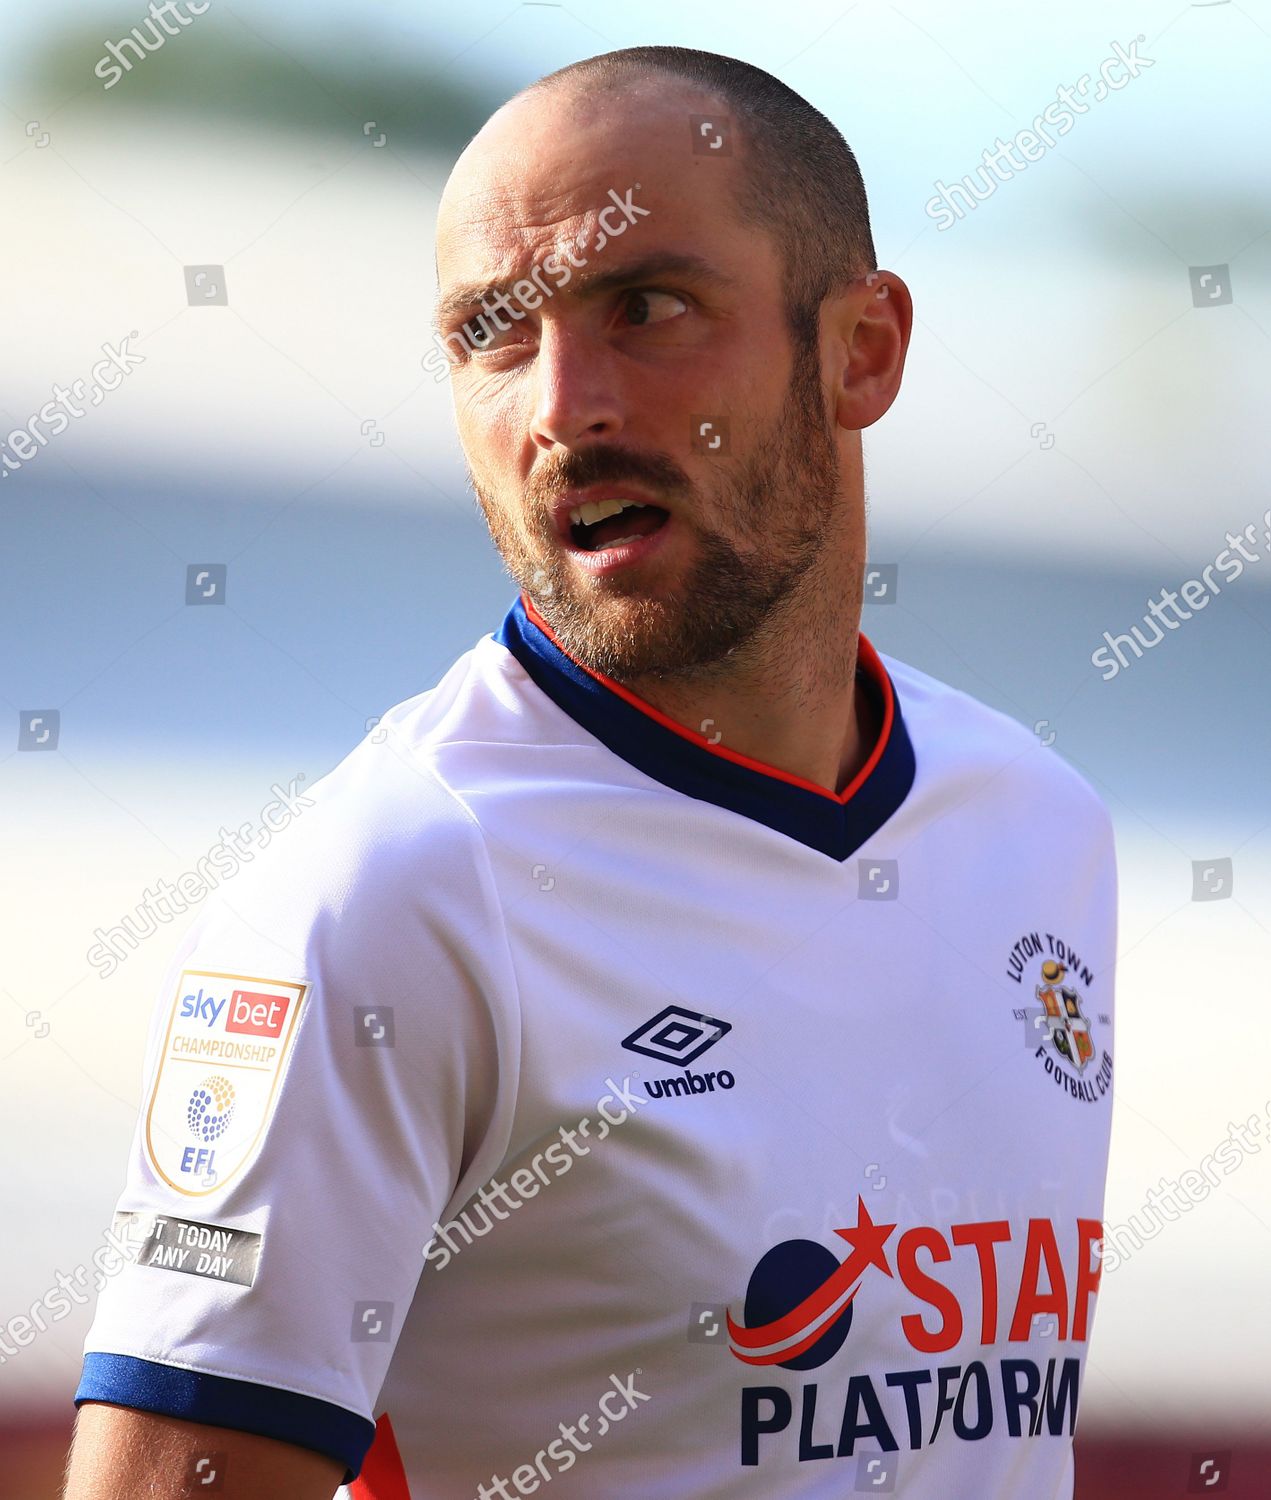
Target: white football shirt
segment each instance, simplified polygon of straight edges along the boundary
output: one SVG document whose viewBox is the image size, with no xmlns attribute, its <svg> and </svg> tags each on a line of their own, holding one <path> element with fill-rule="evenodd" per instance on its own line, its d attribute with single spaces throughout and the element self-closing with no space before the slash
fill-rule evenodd
<svg viewBox="0 0 1271 1500">
<path fill-rule="evenodd" d="M 839 796 L 730 750 L 726 725 L 686 729 L 569 658 L 525 597 L 430 690 L 396 707 L 309 795 L 313 804 L 204 906 L 174 955 L 153 1017 L 143 1108 L 116 1221 L 133 1251 L 100 1296 L 78 1396 L 266 1434 L 337 1456 L 358 1500 L 551 1494 L 625 1500 L 765 1500 L 895 1491 L 916 1499 L 1066 1500 L 1073 1492 L 1072 1438 L 1097 1294 L 1111 1100 L 1115 877 L 1108 816 L 1084 781 L 1016 723 L 860 642 L 860 669 L 883 726 L 867 765 Z"/>
</svg>

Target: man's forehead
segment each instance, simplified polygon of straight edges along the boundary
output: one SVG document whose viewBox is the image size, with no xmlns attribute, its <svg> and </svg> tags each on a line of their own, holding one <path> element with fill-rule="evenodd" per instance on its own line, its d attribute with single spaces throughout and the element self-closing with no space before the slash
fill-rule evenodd
<svg viewBox="0 0 1271 1500">
<path fill-rule="evenodd" d="M 709 202 L 731 196 L 731 161 L 707 161 L 693 151 L 691 119 L 712 97 L 677 80 L 640 81 L 609 99 L 598 93 L 519 97 L 494 115 L 461 156 L 443 193 L 437 228 L 438 269 L 443 276 L 450 253 L 467 258 L 479 246 L 497 254 L 513 255 L 528 242 L 550 243 L 611 203 L 611 190 L 621 195 L 634 190 L 638 202 L 666 220 L 693 210 L 700 217 L 709 212 Z"/>
</svg>

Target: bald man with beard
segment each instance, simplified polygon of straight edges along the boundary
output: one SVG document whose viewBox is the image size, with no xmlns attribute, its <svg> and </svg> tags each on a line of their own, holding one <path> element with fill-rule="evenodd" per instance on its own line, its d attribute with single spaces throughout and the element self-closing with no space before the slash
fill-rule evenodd
<svg viewBox="0 0 1271 1500">
<path fill-rule="evenodd" d="M 317 805 L 201 916 L 174 959 L 154 1016 L 152 1088 L 119 1210 L 144 1246 L 103 1293 L 87 1348 L 67 1500 L 224 1493 L 248 1500 L 328 1496 L 342 1482 L 356 1500 L 533 1495 L 732 1500 L 894 1491 L 919 1499 L 1068 1500 L 1080 1378 L 1097 1295 L 1111 1096 L 1115 878 L 1108 815 L 1082 780 L 1017 724 L 875 649 L 860 630 L 867 547 L 862 435 L 897 398 L 913 321 L 909 289 L 876 262 L 857 161 L 833 124 L 774 77 L 735 58 L 650 46 L 587 59 L 538 81 L 494 114 L 454 165 L 438 214 L 436 332 L 474 493 L 517 593 L 506 617 L 428 691 L 396 708 L 311 795 Z M 182 1114 L 198 1056 L 236 1057 L 246 1027 L 270 1077 L 225 1124 L 209 1186 Z M 240 1270 L 174 1264 L 182 1243 L 216 1235 Z"/>
</svg>

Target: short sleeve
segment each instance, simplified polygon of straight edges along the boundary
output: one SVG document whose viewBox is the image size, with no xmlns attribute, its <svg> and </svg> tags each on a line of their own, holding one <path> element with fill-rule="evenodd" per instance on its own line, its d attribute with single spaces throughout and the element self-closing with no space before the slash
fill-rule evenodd
<svg viewBox="0 0 1271 1500">
<path fill-rule="evenodd" d="M 75 1402 L 102 1401 L 267 1435 L 337 1456 L 355 1476 L 373 1436 L 373 1410 L 420 1274 L 433 1225 L 491 1175 L 505 1151 L 519 1061 L 515 993 L 504 928 L 479 828 L 431 770 L 391 736 L 369 738 L 300 802 L 294 820 L 211 894 L 172 958 L 153 1012 L 142 1105 L 111 1236 L 120 1259 L 100 1294 Z"/>
</svg>

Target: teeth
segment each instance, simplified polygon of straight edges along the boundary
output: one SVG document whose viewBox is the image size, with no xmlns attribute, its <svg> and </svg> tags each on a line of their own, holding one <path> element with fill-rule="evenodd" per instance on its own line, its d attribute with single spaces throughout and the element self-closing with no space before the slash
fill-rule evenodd
<svg viewBox="0 0 1271 1500">
<path fill-rule="evenodd" d="M 619 514 L 626 508 L 644 508 L 644 503 L 607 497 L 599 502 L 586 502 L 581 506 L 573 508 L 569 513 L 570 524 L 593 524 L 608 516 Z"/>
</svg>

